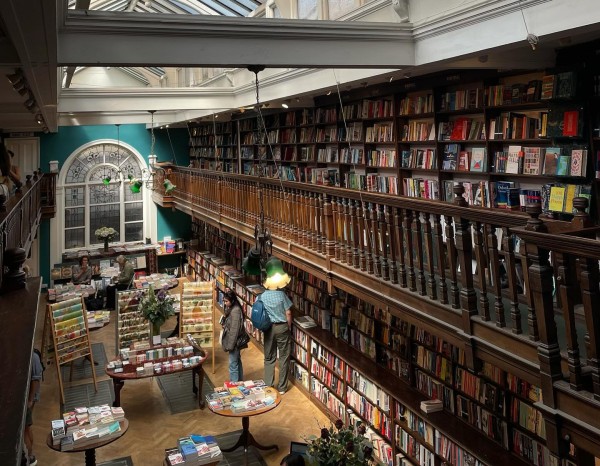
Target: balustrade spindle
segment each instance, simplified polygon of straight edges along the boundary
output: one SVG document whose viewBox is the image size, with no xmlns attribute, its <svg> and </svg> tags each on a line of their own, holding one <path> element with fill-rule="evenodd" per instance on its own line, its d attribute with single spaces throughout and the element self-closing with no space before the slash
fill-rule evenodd
<svg viewBox="0 0 600 466">
<path fill-rule="evenodd" d="M 316 223 L 317 237 L 317 250 L 320 254 L 324 255 L 326 254 L 323 233 L 324 224 L 323 219 L 324 212 L 323 207 L 323 195 L 319 194 L 316 199 L 317 205 L 317 213 L 316 217 L 317 225 Z"/>
<path fill-rule="evenodd" d="M 413 222 L 413 212 L 410 210 L 404 210 L 403 221 L 404 245 L 404 252 L 407 263 L 407 272 L 408 286 L 410 291 L 417 291 L 416 280 L 416 276 L 414 268 L 413 241 L 411 226 Z"/>
<path fill-rule="evenodd" d="M 315 250 L 317 249 L 317 227 L 316 218 L 317 214 L 315 193 L 310 192 L 310 208 L 309 212 L 310 216 L 310 238 L 309 245 L 310 249 Z"/>
<path fill-rule="evenodd" d="M 516 265 L 517 261 L 515 255 L 512 231 L 506 227 L 502 228 L 503 234 L 503 249 L 505 252 L 505 270 L 507 274 L 508 284 L 508 290 L 510 302 L 510 313 L 512 325 L 512 332 L 516 334 L 522 334 L 522 321 L 521 312 L 519 308 L 518 291 L 516 273 Z M 528 332 L 531 336 L 531 327 Z M 523 244 L 520 249 L 524 249 Z M 528 290 L 530 288 L 526 285 Z"/>
<path fill-rule="evenodd" d="M 446 281 L 446 257 L 445 253 L 446 249 L 443 239 L 441 221 L 441 215 L 437 214 L 433 214 L 434 223 L 433 228 L 433 236 L 436 254 L 436 258 L 438 266 L 437 271 L 439 275 L 440 301 L 441 304 L 448 304 L 448 289 Z"/>
<path fill-rule="evenodd" d="M 388 262 L 389 268 L 389 278 L 392 284 L 398 284 L 397 252 L 396 231 L 392 214 L 393 207 L 388 206 L 384 206 L 384 216 L 387 227 L 387 240 L 389 244 L 389 258 Z"/>
<path fill-rule="evenodd" d="M 365 229 L 366 249 L 366 265 L 368 274 L 374 274 L 373 247 L 373 234 L 370 221 L 371 215 L 371 205 L 367 202 L 363 202 L 363 212 Z"/>
<path fill-rule="evenodd" d="M 434 261 L 433 239 L 431 223 L 431 215 L 428 213 L 424 213 L 424 221 L 422 230 L 425 238 L 425 250 L 427 261 L 427 266 L 428 270 L 427 289 L 429 298 L 433 300 L 437 300 L 437 289 L 435 275 L 436 277 Z"/>
<path fill-rule="evenodd" d="M 388 249 L 390 244 L 389 240 L 388 225 L 389 216 L 386 216 L 384 205 L 379 205 L 377 210 L 379 227 L 378 229 L 380 240 L 379 240 L 381 248 L 381 274 L 384 281 L 390 281 L 390 270 L 388 260 Z"/>
<path fill-rule="evenodd" d="M 376 277 L 382 277 L 381 264 L 381 253 L 382 249 L 381 238 L 378 226 L 378 208 L 376 204 L 370 202 L 370 211 L 369 216 L 370 220 L 370 224 L 372 232 L 372 251 L 374 267 L 374 273 Z"/>
<path fill-rule="evenodd" d="M 354 268 L 358 269 L 360 268 L 359 241 L 359 222 L 357 214 L 357 208 L 358 202 L 352 199 L 350 202 L 351 223 L 352 241 L 352 264 Z"/>
<path fill-rule="evenodd" d="M 480 222 L 472 222 L 472 226 L 474 231 L 475 258 L 476 260 L 479 282 L 480 296 L 479 294 L 480 309 L 479 314 L 483 321 L 489 321 L 490 319 L 489 300 L 487 294 L 487 278 L 486 273 L 488 270 L 488 262 L 486 259 L 485 251 L 483 242 L 484 234 L 483 230 L 485 226 Z"/>
<path fill-rule="evenodd" d="M 299 190 L 294 190 L 291 195 L 293 199 L 293 203 L 292 204 L 293 208 L 291 214 L 292 220 L 291 224 L 293 225 L 292 229 L 293 239 L 296 244 L 300 244 L 300 232 L 301 210 L 299 192 Z"/>
<path fill-rule="evenodd" d="M 329 195 L 323 193 L 323 206 L 324 218 L 325 230 L 324 228 L 325 236 L 326 256 L 330 258 L 334 257 L 334 250 L 335 246 L 334 235 L 334 221 L 333 217 L 332 206 Z"/>
<path fill-rule="evenodd" d="M 492 285 L 494 289 L 494 310 L 496 318 L 496 325 L 499 327 L 505 327 L 506 323 L 504 311 L 504 306 L 502 298 L 502 286 L 500 276 L 500 258 L 498 250 L 498 243 L 497 230 L 494 225 L 490 225 L 488 231 L 488 246 L 489 264 L 492 281 Z"/>
<path fill-rule="evenodd" d="M 348 199 L 345 198 L 340 200 L 339 198 L 338 207 L 338 213 L 339 237 L 339 247 L 340 261 L 343 263 L 347 263 L 347 226 L 346 222 L 347 218 L 346 213 L 348 203 Z"/>
<path fill-rule="evenodd" d="M 417 273 L 418 293 L 422 296 L 426 295 L 426 280 L 424 268 L 423 251 L 423 241 L 422 228 L 421 213 L 415 211 L 413 217 L 412 227 L 413 244 L 416 249 L 417 269 Z"/>
<path fill-rule="evenodd" d="M 472 329 L 471 317 L 477 314 L 476 294 L 473 286 L 472 255 L 472 240 L 469 221 L 461 217 L 454 217 L 455 232 L 454 235 L 458 259 L 460 266 L 460 276 L 461 282 L 460 299 L 463 321 L 463 329 L 465 333 L 470 334 Z"/>
<path fill-rule="evenodd" d="M 406 288 L 407 286 L 407 276 L 405 264 L 406 251 L 405 246 L 403 228 L 403 210 L 399 208 L 393 207 L 394 217 L 394 241 L 396 245 L 397 255 L 397 259 L 399 263 L 398 272 L 398 281 L 401 287 Z"/>
<path fill-rule="evenodd" d="M 353 257 L 352 229 L 351 222 L 351 200 L 346 198 L 344 208 L 344 221 L 345 243 L 345 252 L 346 262 L 348 265 L 352 265 Z"/>
<path fill-rule="evenodd" d="M 452 303 L 451 304 L 454 309 L 460 309 L 459 290 L 457 278 L 457 270 L 458 266 L 457 259 L 457 252 L 455 243 L 454 224 L 452 217 L 445 217 L 445 225 L 447 249 L 450 277 L 450 295 Z"/>
<path fill-rule="evenodd" d="M 335 242 L 334 247 L 334 256 L 336 260 L 341 260 L 341 236 L 340 219 L 339 221 L 341 204 L 339 198 L 333 197 L 331 203 L 332 207 L 333 219 L 334 233 L 335 237 L 334 238 Z"/>
<path fill-rule="evenodd" d="M 580 258 L 578 261 L 579 271 L 579 280 L 581 288 L 581 295 L 587 329 L 586 341 L 587 357 L 587 365 L 591 371 L 592 385 L 595 400 L 600 400 L 600 312 L 597 311 L 600 309 L 600 274 L 597 260 L 586 258 Z"/>
<path fill-rule="evenodd" d="M 557 270 L 558 291 L 561 298 L 561 308 L 565 324 L 565 328 L 567 347 L 567 364 L 569 371 L 569 379 L 572 390 L 580 390 L 583 384 L 582 379 L 581 365 L 579 348 L 577 338 L 577 331 L 575 323 L 575 282 L 573 279 L 573 270 L 570 256 L 555 251 L 554 258 Z"/>
<path fill-rule="evenodd" d="M 299 204 L 300 208 L 299 223 L 299 244 L 302 246 L 306 246 L 307 242 L 307 216 L 308 218 L 307 209 L 306 194 L 301 190 L 299 193 Z"/>
<path fill-rule="evenodd" d="M 356 201 L 356 215 L 358 219 L 358 230 L 359 248 L 360 270 L 365 272 L 367 269 L 366 251 L 365 230 L 365 223 L 363 210 L 363 206 L 361 201 Z"/>
</svg>

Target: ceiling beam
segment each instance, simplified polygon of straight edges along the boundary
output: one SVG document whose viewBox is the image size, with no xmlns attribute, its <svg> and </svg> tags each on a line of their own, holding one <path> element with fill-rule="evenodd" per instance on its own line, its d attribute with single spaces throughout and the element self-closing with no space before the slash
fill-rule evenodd
<svg viewBox="0 0 600 466">
<path fill-rule="evenodd" d="M 414 65 L 414 48 L 410 24 L 405 23 L 378 23 L 374 28 L 372 23 L 251 18 L 236 18 L 216 16 L 147 15 L 132 13 L 128 14 L 108 12 L 68 10 L 58 32 L 58 64 L 63 65 L 94 66 L 186 66 L 245 67 L 251 64 L 260 64 L 270 67 L 331 68 L 399 68 Z"/>
</svg>

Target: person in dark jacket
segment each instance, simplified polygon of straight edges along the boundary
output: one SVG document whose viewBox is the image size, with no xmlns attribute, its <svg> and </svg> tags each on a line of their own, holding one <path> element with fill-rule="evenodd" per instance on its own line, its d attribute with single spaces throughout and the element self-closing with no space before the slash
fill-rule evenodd
<svg viewBox="0 0 600 466">
<path fill-rule="evenodd" d="M 229 353 L 229 374 L 231 382 L 237 382 L 243 379 L 243 369 L 241 357 L 241 349 L 237 345 L 238 337 L 240 336 L 240 332 L 245 331 L 243 319 L 244 320 L 242 308 L 235 294 L 232 290 L 228 290 L 224 294 L 223 302 L 225 318 L 223 322 L 223 329 L 222 346 L 223 350 Z"/>
</svg>

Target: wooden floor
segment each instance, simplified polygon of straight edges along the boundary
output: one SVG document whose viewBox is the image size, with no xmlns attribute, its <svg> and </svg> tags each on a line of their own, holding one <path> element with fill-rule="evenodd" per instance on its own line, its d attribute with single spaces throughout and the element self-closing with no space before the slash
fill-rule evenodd
<svg viewBox="0 0 600 466">
<path fill-rule="evenodd" d="M 128 431 L 123 437 L 109 445 L 96 450 L 97 463 L 131 455 L 134 465 L 163 465 L 165 448 L 176 446 L 178 438 L 192 433 L 211 435 L 216 435 L 241 429 L 241 419 L 230 419 L 211 413 L 208 409 L 191 411 L 172 416 L 155 378 L 126 382 L 121 393 L 121 404 L 130 423 Z M 250 431 L 261 444 L 278 444 L 280 450 L 260 451 L 267 465 L 278 465 L 289 449 L 290 441 L 302 441 L 305 436 L 318 433 L 323 425 L 329 425 L 327 418 L 295 387 L 290 384 L 290 389 L 283 397 L 282 403 L 274 411 L 250 419 Z M 45 442 L 50 426 L 50 420 L 60 418 L 60 398 L 55 363 L 46 366 L 45 377 L 41 389 L 41 400 L 35 405 L 33 430 L 34 438 L 34 453 L 38 459 L 38 466 L 55 465 L 80 465 L 84 463 L 84 453 L 66 453 L 56 452 L 47 447 Z M 252 344 L 242 354 L 245 379 L 263 379 L 263 352 Z M 206 374 L 216 387 L 228 379 L 227 355 L 218 347 L 215 352 L 215 373 L 209 364 L 205 365 Z M 92 343 L 103 342 L 109 359 L 114 355 L 115 343 L 115 320 L 111 314 L 111 323 L 102 329 L 91 332 Z M 41 349 L 41 340 L 44 311 L 40 310 L 36 330 L 36 347 Z M 97 366 L 97 380 L 108 380 L 103 368 Z M 164 329 L 174 328 L 176 318 L 171 318 L 165 325 Z"/>
</svg>

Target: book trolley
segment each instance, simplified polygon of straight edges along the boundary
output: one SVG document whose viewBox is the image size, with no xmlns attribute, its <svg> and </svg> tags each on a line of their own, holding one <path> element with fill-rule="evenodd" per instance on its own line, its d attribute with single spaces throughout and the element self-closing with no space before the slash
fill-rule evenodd
<svg viewBox="0 0 600 466">
<path fill-rule="evenodd" d="M 208 346 L 212 348 L 212 372 L 215 373 L 215 347 L 214 332 L 216 289 L 214 279 L 213 281 L 197 282 L 184 282 L 182 288 L 180 306 L 180 338 L 184 338 L 190 333 L 202 347 Z"/>
<path fill-rule="evenodd" d="M 117 314 L 116 337 L 116 354 L 118 355 L 120 351 L 125 348 L 129 348 L 132 343 L 143 341 L 149 341 L 151 337 L 150 324 L 139 308 L 139 302 L 141 298 L 149 289 L 143 290 L 131 290 L 121 291 L 117 293 Z"/>
<path fill-rule="evenodd" d="M 88 325 L 85 307 L 83 299 L 80 297 L 49 305 L 48 309 L 54 346 L 55 359 L 62 403 L 65 402 L 63 384 L 60 366 L 82 357 L 89 357 L 91 366 L 95 390 L 97 391 L 97 384 L 92 351 L 90 342 Z"/>
</svg>

